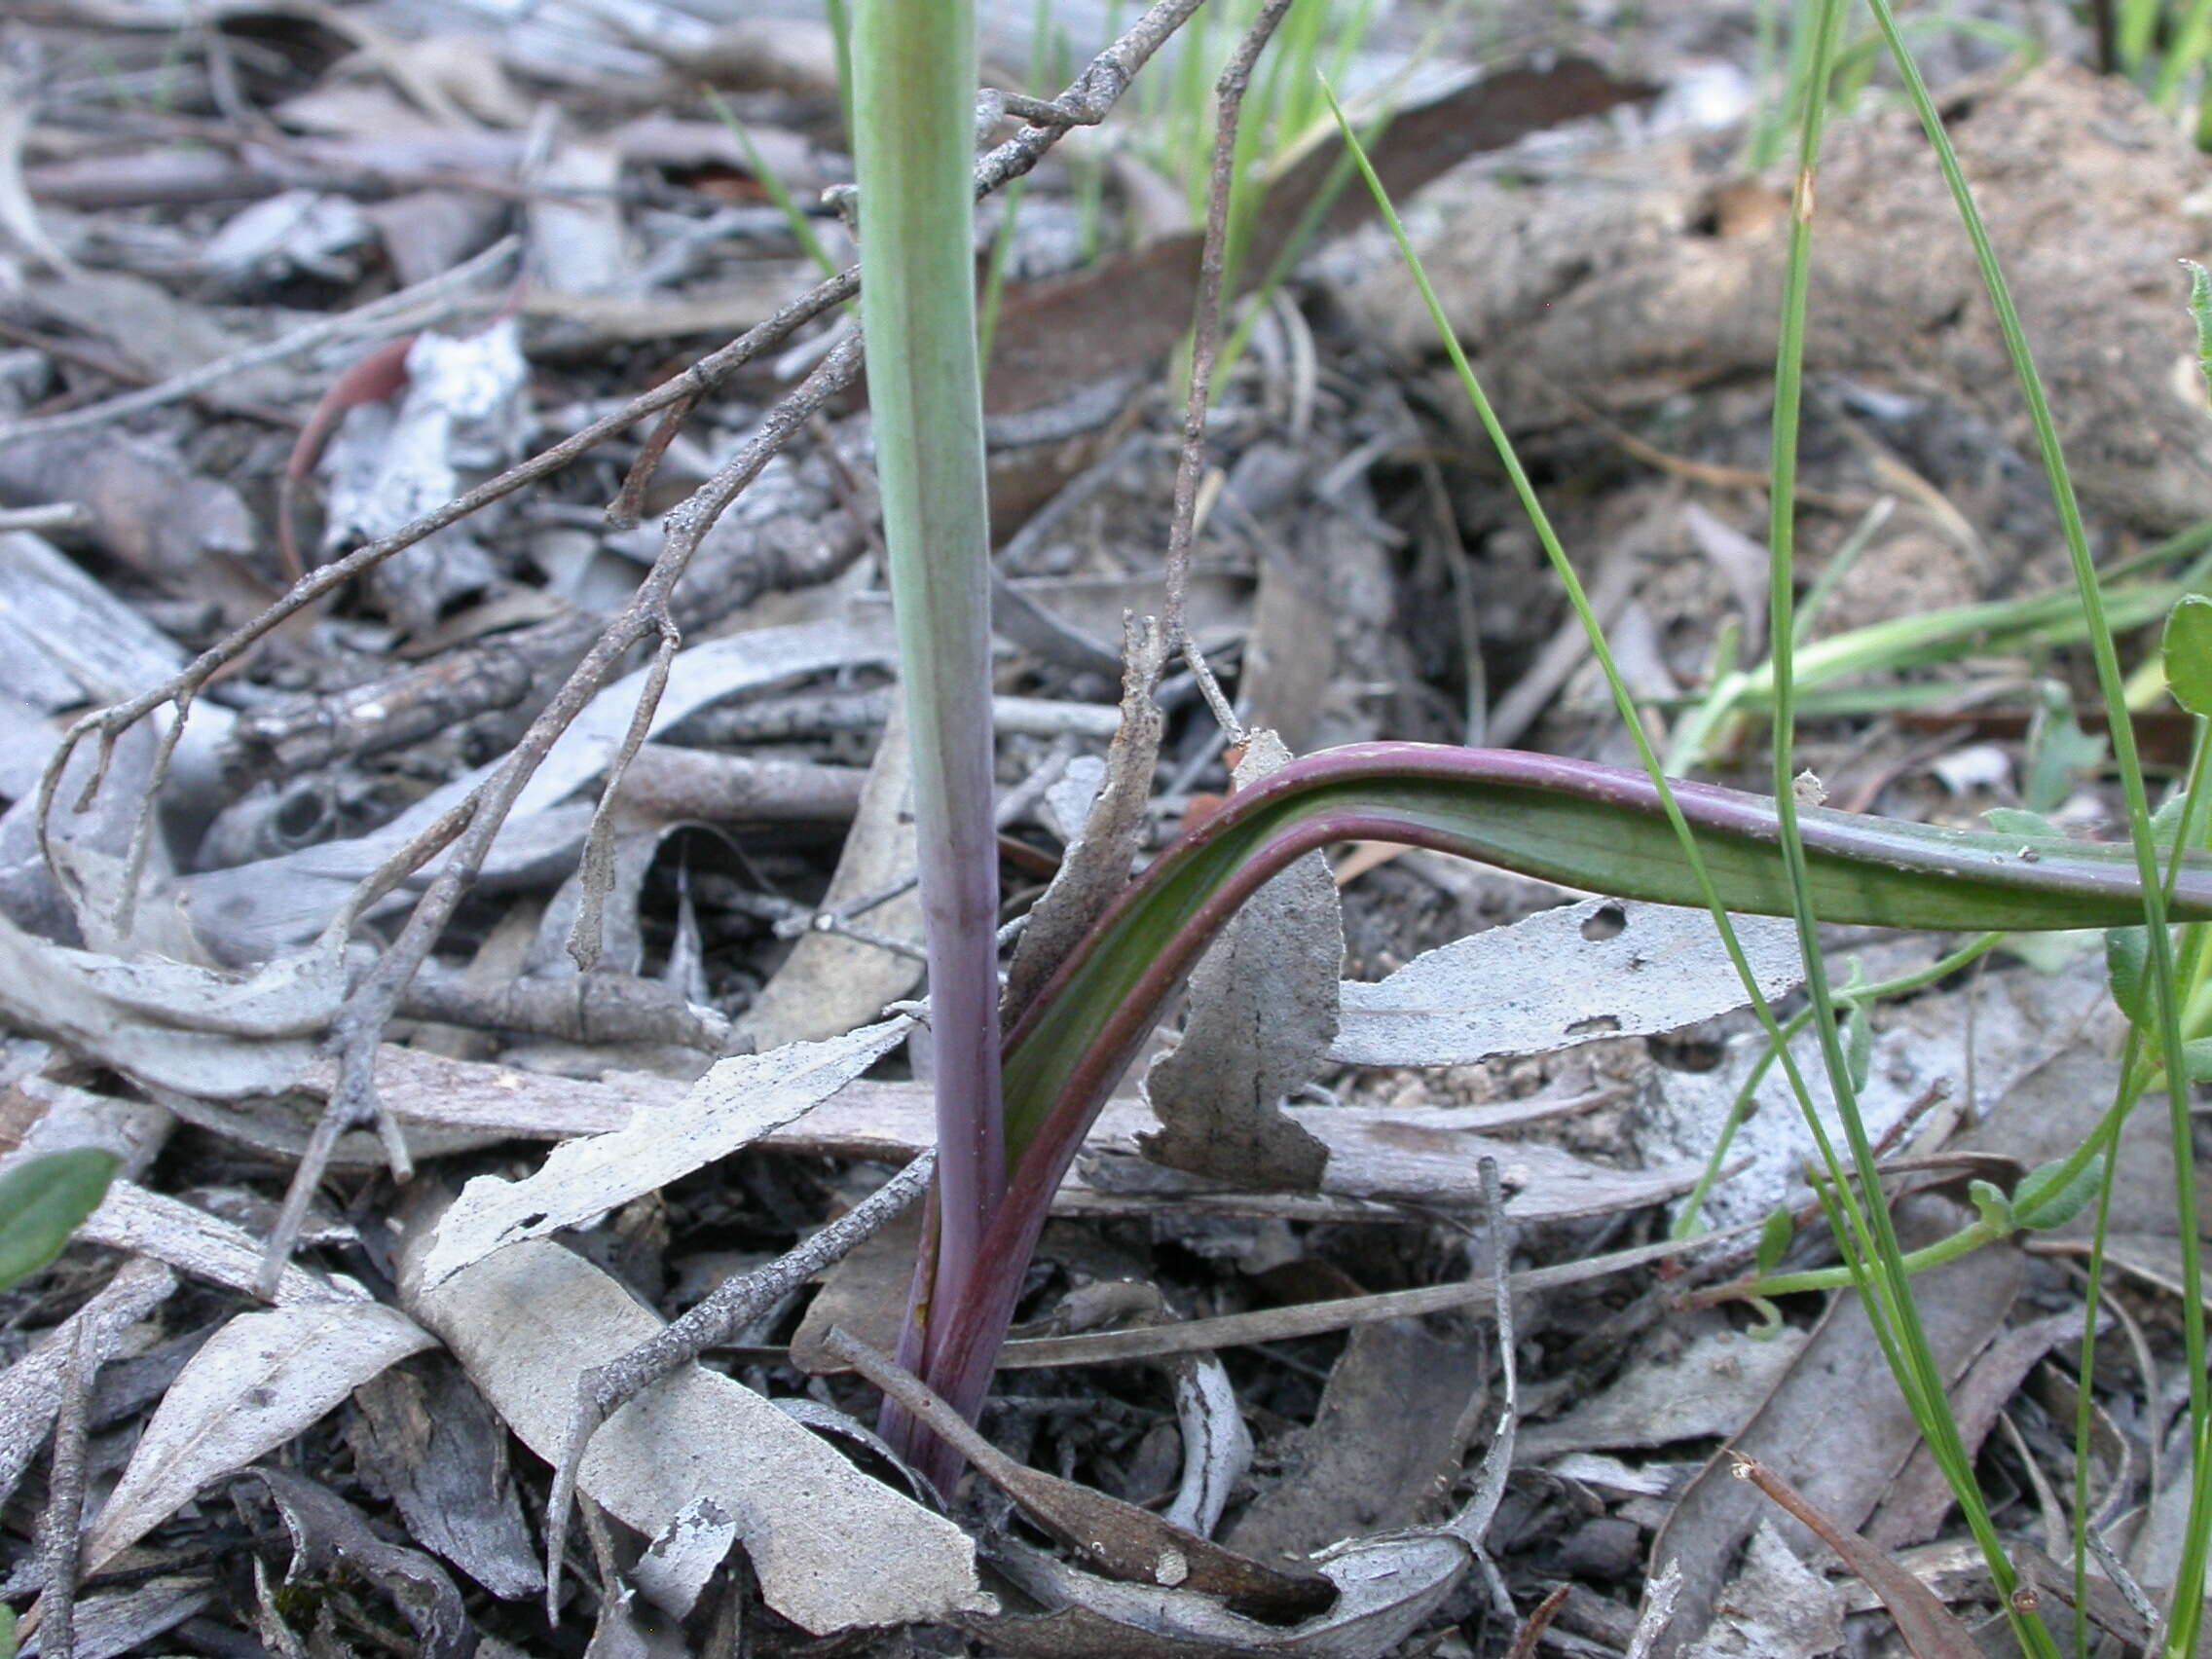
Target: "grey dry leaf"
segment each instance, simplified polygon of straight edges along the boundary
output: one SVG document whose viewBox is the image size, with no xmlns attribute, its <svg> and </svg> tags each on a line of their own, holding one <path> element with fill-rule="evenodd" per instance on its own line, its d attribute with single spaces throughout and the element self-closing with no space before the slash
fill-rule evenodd
<svg viewBox="0 0 2212 1659">
<path fill-rule="evenodd" d="M 801 936 L 737 1023 L 735 1040 L 766 1051 L 787 1043 L 827 1037 L 875 1015 L 890 1002 L 910 994 L 922 977 L 921 962 L 840 934 L 813 930 Z M 911 876 L 919 865 L 912 807 L 913 772 L 903 695 L 893 699 L 854 819 L 820 908 L 827 911 L 862 902 Z M 918 888 L 892 898 L 856 918 L 868 932 L 920 943 L 924 932 Z"/>
<path fill-rule="evenodd" d="M 1243 1190 L 1318 1190 L 1331 1153 L 1321 1141 L 1282 1114 L 1286 1097 L 1312 1079 L 1337 1034 L 1339 988 L 1345 951 L 1341 906 L 1327 861 L 1317 852 L 1300 860 L 1260 889 L 1226 927 L 1191 975 L 1182 1041 L 1147 1073 L 1142 1089 L 1162 1124 L 1161 1131 L 1137 1137 L 1146 1157 L 1178 1170 L 1232 1182 Z M 1274 732 L 1253 731 L 1235 772 L 1235 788 L 1250 787 L 1289 762 L 1290 753 Z"/>
<path fill-rule="evenodd" d="M 477 1643 L 461 1596 L 449 1575 L 427 1554 L 378 1537 L 360 1511 L 321 1486 L 282 1469 L 262 1467 L 251 1471 L 265 1483 L 292 1536 L 295 1558 L 286 1579 L 324 1576 L 335 1561 L 341 1558 L 383 1589 L 402 1610 L 419 1638 L 418 1659 L 470 1659 Z"/>
<path fill-rule="evenodd" d="M 541 1567 L 510 1475 L 506 1430 L 452 1359 L 441 1352 L 393 1367 L 356 1390 L 347 1437 L 359 1474 L 373 1493 L 395 1503 L 411 1536 L 502 1600 L 524 1600 L 544 1588 Z"/>
<path fill-rule="evenodd" d="M 92 1573 L 152 1530 L 209 1482 L 251 1463 L 311 1425 L 360 1384 L 400 1359 L 433 1346 L 432 1338 L 398 1309 L 364 1301 L 328 1301 L 238 1315 L 208 1339 L 169 1386 L 84 1545 L 84 1571 Z"/>
<path fill-rule="evenodd" d="M 657 1538 L 703 1497 L 711 1497 L 732 1517 L 769 1605 L 817 1636 L 857 1626 L 925 1622 L 996 1606 L 977 1581 L 973 1544 L 956 1526 L 868 1477 L 767 1400 L 734 1380 L 691 1364 L 641 1393 L 609 1417 L 592 1440 L 578 1471 L 578 1490 L 625 1524 Z M 446 1343 L 514 1432 L 544 1458 L 560 1456 L 579 1375 L 657 1334 L 662 1322 L 611 1278 L 555 1242 L 534 1239 L 462 1269 L 435 1287 L 423 1280 L 420 1240 L 411 1237 L 402 1259 L 402 1297 Z"/>
<path fill-rule="evenodd" d="M 1126 886 L 1149 823 L 1148 809 L 1164 719 L 1152 694 L 1165 659 L 1165 644 L 1156 619 L 1131 615 L 1124 622 L 1124 671 L 1120 721 L 1105 757 L 1104 777 L 1077 833 L 1068 841 L 1058 872 L 1033 907 L 1010 968 L 1002 1016 L 1015 1020 L 1080 939 Z"/>
<path fill-rule="evenodd" d="M 191 912 L 203 935 L 220 938 L 227 952 L 259 955 L 318 934 L 360 880 L 486 782 L 502 762 L 496 758 L 444 785 L 374 832 L 231 868 L 202 872 L 181 882 Z M 650 727 L 657 734 L 710 703 L 798 676 L 888 660 L 896 648 L 888 617 L 870 614 L 742 632 L 692 645 L 677 654 Z M 482 872 L 483 879 L 519 874 L 549 855 L 571 866 L 589 809 L 579 808 L 559 835 L 532 838 L 533 828 L 550 828 L 564 801 L 604 770 L 625 738 L 650 668 L 641 668 L 600 691 L 555 743 L 522 791 Z M 416 880 L 425 880 L 442 867 L 442 857 L 429 863 Z"/>
<path fill-rule="evenodd" d="M 347 991 L 339 940 L 276 960 L 247 978 L 175 962 L 132 962 L 55 944 L 0 919 L 0 1017 L 149 1084 L 203 1097 L 224 1099 L 279 1093 L 298 1080 L 313 1058 L 315 1043 Z"/>
<path fill-rule="evenodd" d="M 1378 1066 L 1471 1064 L 1493 1056 L 1543 1053 L 1604 1037 L 1648 1035 L 1674 1031 L 1744 1006 L 1750 1000 L 1707 912 L 1694 909 L 1598 898 L 1541 912 L 1511 926 L 1472 935 L 1423 954 L 1379 982 L 1344 984 L 1341 1027 L 1327 1057 L 1340 1063 Z M 1784 918 L 1732 917 L 1762 993 L 1772 998 L 1802 980 L 1802 963 L 1792 924 Z"/>
<path fill-rule="evenodd" d="M 561 1144 L 535 1174 L 514 1183 L 488 1176 L 472 1180 L 439 1221 L 422 1263 L 424 1282 L 431 1287 L 499 1249 L 583 1223 L 730 1154 L 806 1113 L 852 1081 L 904 1039 L 913 1022 L 902 1015 L 821 1043 L 791 1044 L 766 1053 L 724 1058 L 689 1088 L 680 1102 L 656 1112 L 638 1112 L 622 1129 Z"/>
</svg>

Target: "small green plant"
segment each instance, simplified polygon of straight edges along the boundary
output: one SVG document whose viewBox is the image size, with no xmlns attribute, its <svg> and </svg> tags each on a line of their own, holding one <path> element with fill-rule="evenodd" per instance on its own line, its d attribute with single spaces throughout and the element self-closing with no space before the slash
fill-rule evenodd
<svg viewBox="0 0 2212 1659">
<path fill-rule="evenodd" d="M 80 1148 L 31 1159 L 0 1178 L 0 1290 L 15 1285 L 55 1262 L 74 1232 L 101 1204 L 119 1162 L 112 1154 L 93 1148 Z"/>
<path fill-rule="evenodd" d="M 1051 1198 L 1103 1101 L 1203 946 L 1259 884 L 1315 847 L 1354 837 L 1430 846 L 1625 896 L 1785 915 L 1803 905 L 1830 920 L 1985 930 L 2121 925 L 2141 913 L 2140 876 L 2127 850 L 1930 828 L 1810 810 L 1698 785 L 1671 786 L 1647 750 L 1645 776 L 1544 756 L 1397 744 L 1364 745 L 1305 758 L 1236 797 L 1161 859 L 1074 950 L 998 1047 L 993 941 L 997 858 L 988 820 L 990 748 L 982 488 L 969 214 L 973 50 L 964 7 L 930 11 L 866 0 L 854 22 L 862 240 L 870 275 L 863 298 L 894 592 L 914 730 L 938 1063 L 940 1174 L 905 1354 L 963 1414 L 977 1411 Z M 889 1426 L 939 1475 L 956 1473 L 958 1458 L 892 1412 Z M 2186 913 L 2212 915 L 2212 866 L 2190 866 L 2175 896 Z M 1581 593 L 1507 445 L 1508 464 L 1577 599 Z"/>
</svg>

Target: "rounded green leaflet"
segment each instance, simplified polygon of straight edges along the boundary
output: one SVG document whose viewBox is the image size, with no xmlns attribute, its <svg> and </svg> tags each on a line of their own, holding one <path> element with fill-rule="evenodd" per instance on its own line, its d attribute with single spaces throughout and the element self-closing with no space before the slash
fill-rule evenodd
<svg viewBox="0 0 2212 1659">
<path fill-rule="evenodd" d="M 2200 716 L 2212 715 L 2212 598 L 2191 593 L 2178 600 L 2168 617 L 2163 636 L 2163 664 L 2167 682 L 2177 703 L 2191 714 Z"/>
<path fill-rule="evenodd" d="M 81 1148 L 33 1159 L 0 1178 L 0 1289 L 12 1286 L 47 1266 L 58 1256 L 76 1228 L 101 1203 L 119 1162 L 113 1154 L 97 1149 Z"/>
</svg>

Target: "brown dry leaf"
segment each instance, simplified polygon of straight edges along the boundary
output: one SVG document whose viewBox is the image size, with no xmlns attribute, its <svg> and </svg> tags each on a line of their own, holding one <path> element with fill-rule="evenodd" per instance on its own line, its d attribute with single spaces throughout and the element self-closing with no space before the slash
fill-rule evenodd
<svg viewBox="0 0 2212 1659">
<path fill-rule="evenodd" d="M 1839 1526 L 1861 1526 L 1893 1481 L 1920 1438 L 1856 1293 L 1842 1293 L 1754 1418 L 1691 1483 L 1650 1548 L 1655 1570 L 1678 1563 L 1684 1586 L 1676 1618 L 1655 1648 L 1658 1659 L 1671 1659 L 1711 1625 L 1735 1555 L 1759 1523 L 1763 1500 L 1726 1472 L 1726 1456 L 1738 1453 L 1755 1457 L 1789 1478 Z M 1938 1374 L 1955 1380 L 2002 1327 L 2023 1280 L 2024 1257 L 2010 1244 L 1992 1245 L 1915 1277 L 1913 1283 Z M 1952 1233 L 1970 1217 L 1962 1207 L 1926 1194 L 1899 1202 L 1897 1222 L 1906 1249 Z M 1799 1532 L 1799 1548 L 1813 1547 Z"/>
<path fill-rule="evenodd" d="M 402 1358 L 435 1345 L 429 1335 L 395 1309 L 365 1301 L 328 1301 L 238 1315 L 206 1341 L 168 1388 L 84 1544 L 84 1569 L 92 1573 L 166 1519 L 210 1481 L 251 1463 L 310 1426 L 360 1384 Z"/>
<path fill-rule="evenodd" d="M 611 1416 L 592 1440 L 579 1468 L 578 1489 L 627 1525 L 655 1537 L 701 1498 L 711 1498 L 733 1517 L 768 1605 L 818 1636 L 852 1627 L 940 1621 L 954 1613 L 995 1607 L 976 1579 L 973 1544 L 954 1525 L 866 1476 L 822 1440 L 742 1383 L 693 1364 L 645 1390 Z M 548 1460 L 559 1456 L 580 1374 L 635 1347 L 664 1327 L 615 1280 L 556 1243 L 535 1238 L 462 1269 L 433 1289 L 421 1276 L 424 1229 L 411 1230 L 402 1264 L 402 1297 L 454 1350 L 472 1380 L 522 1440 Z"/>
<path fill-rule="evenodd" d="M 1321 1186 L 1329 1149 L 1281 1112 L 1288 1095 L 1312 1080 L 1336 1034 L 1339 988 L 1345 950 L 1341 903 L 1325 857 L 1317 851 L 1299 860 L 1257 891 L 1222 931 L 1191 975 L 1181 1043 L 1148 1071 L 1141 1088 L 1163 1128 L 1137 1137 L 1144 1156 L 1168 1167 L 1257 1190 L 1314 1191 Z M 1290 762 L 1290 753 L 1273 731 L 1254 730 L 1234 771 L 1234 788 L 1250 788 Z"/>
<path fill-rule="evenodd" d="M 1475 1346 L 1430 1337 L 1419 1321 L 1399 1319 L 1357 1325 L 1332 1371 L 1311 1425 L 1293 1436 L 1279 1455 L 1285 1468 L 1277 1483 L 1263 1490 L 1227 1536 L 1231 1546 L 1263 1561 L 1306 1560 L 1346 1538 L 1414 1526 L 1435 1504 L 1459 1467 L 1487 1397 Z"/>
<path fill-rule="evenodd" d="M 1977 1357 L 1951 1392 L 1954 1418 L 1968 1458 L 1975 1457 L 2000 1416 L 2034 1367 L 2057 1345 L 2080 1340 L 2083 1327 L 2083 1312 L 2071 1309 L 2004 1333 Z M 1890 1552 L 1936 1538 L 1955 1500 L 1925 1441 L 1913 1453 L 1864 1533 L 1874 1548 Z"/>
<path fill-rule="evenodd" d="M 1883 1550 L 1836 1523 L 1780 1476 L 1754 1458 L 1731 1453 L 1732 1474 L 1753 1485 L 1816 1533 L 1882 1597 L 1915 1659 L 1981 1659 L 1981 1650 L 1965 1628 L 1916 1576 L 1897 1565 Z"/>
<path fill-rule="evenodd" d="M 1167 351 L 1190 326 L 1202 237 L 1190 231 L 1074 275 L 1008 292 L 995 341 L 985 400 L 993 414 L 1019 411 L 1056 400 L 1072 386 L 1088 386 L 1143 364 Z M 1374 165 L 1390 195 L 1397 201 L 1471 155 L 1511 145 L 1532 131 L 1598 115 L 1646 94 L 1648 89 L 1611 79 L 1585 60 L 1567 59 L 1545 66 L 1504 68 L 1396 113 L 1386 133 L 1371 146 Z M 1333 131 L 1273 183 L 1238 268 L 1247 284 L 1263 276 L 1327 178 L 1342 145 Z M 1331 232 L 1360 221 L 1373 212 L 1369 193 L 1355 189 L 1344 193 L 1325 224 Z"/>
</svg>

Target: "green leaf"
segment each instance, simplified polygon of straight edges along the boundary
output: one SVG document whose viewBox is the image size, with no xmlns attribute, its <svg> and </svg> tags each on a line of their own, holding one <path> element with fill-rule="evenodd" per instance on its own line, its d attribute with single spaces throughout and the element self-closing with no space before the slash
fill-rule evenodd
<svg viewBox="0 0 2212 1659">
<path fill-rule="evenodd" d="M 2032 837 L 2061 837 L 2064 832 L 2044 814 L 2019 808 L 1995 807 L 1987 810 L 1983 816 L 1990 830 L 1999 834 Z"/>
<path fill-rule="evenodd" d="M 2002 1235 L 2011 1233 L 2017 1225 L 2011 1202 L 2000 1189 L 1986 1180 L 1976 1179 L 1970 1182 L 1969 1195 L 1983 1224 L 1993 1232 Z"/>
<path fill-rule="evenodd" d="M 0 1659 L 14 1659 L 17 1652 L 16 1619 L 13 1609 L 0 1603 Z"/>
<path fill-rule="evenodd" d="M 2019 1227 L 2033 1231 L 2051 1231 L 2066 1224 L 2078 1214 L 2095 1194 L 2102 1180 L 2103 1158 L 2093 1159 L 2070 1180 L 2061 1183 L 2065 1161 L 2053 1161 L 2031 1171 L 2019 1182 L 2012 1199 L 2013 1218 Z"/>
<path fill-rule="evenodd" d="M 2189 307 L 2196 326 L 2198 364 L 2208 389 L 2212 392 L 2212 276 L 2201 264 L 2185 258 L 2181 262 L 2191 275 L 2191 291 Z"/>
<path fill-rule="evenodd" d="M 2151 820 L 2154 842 L 2163 848 L 2170 848 L 2179 840 L 2188 807 L 2187 793 L 2173 794 L 2153 813 Z"/>
<path fill-rule="evenodd" d="M 2029 764 L 2020 788 L 2027 808 L 2040 812 L 2058 807 L 2073 792 L 2080 775 L 2103 766 L 2108 752 L 2104 738 L 2083 732 L 2077 719 L 2066 688 L 2046 682 L 2041 688 L 2042 706 L 2029 736 Z"/>
<path fill-rule="evenodd" d="M 1853 1088 L 1862 1091 L 1866 1088 L 1872 1059 L 1873 1033 L 1866 1007 L 1862 1004 L 1854 1004 L 1850 1010 L 1844 1032 L 1847 1065 Z"/>
<path fill-rule="evenodd" d="M 119 1162 L 114 1155 L 98 1149 L 81 1148 L 33 1159 L 0 1178 L 0 1289 L 12 1286 L 51 1264 L 58 1256 L 76 1228 L 100 1204 Z"/>
<path fill-rule="evenodd" d="M 1755 1276 L 1763 1278 L 1771 1275 L 1780 1265 L 1793 1239 L 1795 1231 L 1793 1214 L 1788 1206 L 1779 1206 L 1770 1213 L 1762 1227 L 1755 1259 Z"/>
<path fill-rule="evenodd" d="M 2163 636 L 2163 664 L 2167 683 L 2177 703 L 2194 716 L 2212 716 L 2212 598 L 2190 593 L 2178 600 L 2168 616 Z"/>
<path fill-rule="evenodd" d="M 2200 1038 L 2184 1043 L 2184 1071 L 2188 1081 L 2194 1083 L 2212 1081 L 2212 1038 Z"/>
<path fill-rule="evenodd" d="M 2109 929 L 2105 936 L 2109 989 L 2114 1002 L 2133 1024 L 2142 1025 L 2149 1021 L 2150 1010 L 2144 978 L 2149 947 L 2148 930 L 2141 926 Z"/>
</svg>

